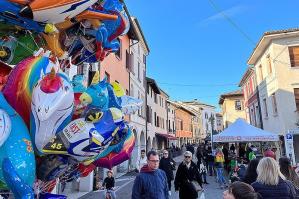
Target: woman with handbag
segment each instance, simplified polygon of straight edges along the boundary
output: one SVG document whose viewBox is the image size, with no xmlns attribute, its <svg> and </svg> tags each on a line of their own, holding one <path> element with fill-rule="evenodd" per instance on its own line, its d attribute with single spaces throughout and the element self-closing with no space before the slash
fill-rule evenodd
<svg viewBox="0 0 299 199">
<path fill-rule="evenodd" d="M 159 165 L 159 169 L 163 170 L 166 174 L 168 183 L 169 193 L 168 191 L 170 197 L 171 194 L 171 181 L 174 180 L 173 170 L 175 170 L 175 165 L 176 165 L 175 161 L 171 158 L 169 156 L 169 152 L 166 150 L 163 151 L 163 156 L 160 161 Z"/>
<path fill-rule="evenodd" d="M 179 193 L 179 198 L 182 199 L 197 199 L 198 197 L 198 192 L 203 190 L 202 185 L 202 180 L 197 166 L 192 160 L 192 154 L 189 150 L 184 153 L 184 161 L 180 164 L 176 173 L 175 180 L 174 185 L 175 183 L 175 190 L 180 192 Z M 197 186 L 197 182 L 198 184 L 200 186 Z"/>
</svg>

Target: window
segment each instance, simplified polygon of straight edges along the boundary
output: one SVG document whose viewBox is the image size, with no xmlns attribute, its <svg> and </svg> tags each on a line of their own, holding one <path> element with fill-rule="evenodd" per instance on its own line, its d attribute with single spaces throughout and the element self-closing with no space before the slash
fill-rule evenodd
<svg viewBox="0 0 299 199">
<path fill-rule="evenodd" d="M 158 94 L 154 93 L 154 102 L 157 104 L 158 99 L 157 101 L 157 95 Z"/>
<path fill-rule="evenodd" d="M 160 127 L 160 119 L 158 115 L 157 118 L 157 125 L 155 126 Z"/>
<path fill-rule="evenodd" d="M 155 111 L 154 113 L 154 123 L 156 127 L 157 125 L 157 115 Z"/>
<path fill-rule="evenodd" d="M 115 56 L 119 59 L 121 59 L 121 56 L 122 44 L 121 40 L 119 38 L 117 39 L 119 43 L 119 47 L 118 51 L 115 52 Z"/>
<path fill-rule="evenodd" d="M 262 65 L 259 65 L 259 75 L 261 82 L 263 80 L 263 76 Z"/>
<path fill-rule="evenodd" d="M 146 64 L 146 55 L 143 55 L 143 63 Z"/>
<path fill-rule="evenodd" d="M 296 105 L 297 111 L 299 111 L 299 88 L 294 88 L 294 92 Z"/>
<path fill-rule="evenodd" d="M 235 110 L 241 111 L 242 109 L 242 104 L 240 100 L 236 100 L 235 103 Z"/>
<path fill-rule="evenodd" d="M 172 123 L 173 127 L 173 131 L 175 131 L 175 125 L 174 120 Z"/>
<path fill-rule="evenodd" d="M 146 113 L 147 115 L 147 121 L 148 123 L 152 123 L 152 111 L 151 107 L 147 105 Z"/>
<path fill-rule="evenodd" d="M 183 130 L 183 123 L 182 119 L 180 123 L 181 126 L 181 130 Z"/>
<path fill-rule="evenodd" d="M 290 59 L 291 67 L 294 67 L 299 66 L 299 46 L 291 46 L 293 47 L 289 47 L 289 51 Z"/>
<path fill-rule="evenodd" d="M 105 72 L 105 75 L 107 79 L 107 82 L 111 83 L 110 82 L 110 74 L 107 72 Z"/>
<path fill-rule="evenodd" d="M 134 59 L 134 55 L 128 52 L 130 51 L 126 50 L 126 68 L 130 71 L 132 71 L 133 67 Z"/>
<path fill-rule="evenodd" d="M 138 109 L 138 116 L 141 116 L 141 109 Z M 138 99 L 140 99 L 140 91 L 138 89 Z"/>
<path fill-rule="evenodd" d="M 131 92 L 130 96 L 134 97 L 134 89 L 133 84 L 131 84 L 131 88 L 130 92 Z"/>
<path fill-rule="evenodd" d="M 138 55 L 140 55 L 140 45 L 138 45 Z"/>
<path fill-rule="evenodd" d="M 264 97 L 263 102 L 264 110 L 264 114 L 267 119 L 268 116 L 268 112 L 266 99 Z"/>
<path fill-rule="evenodd" d="M 138 69 L 137 73 L 138 77 L 138 80 L 141 81 L 141 77 L 139 76 L 141 76 L 140 71 L 140 63 L 138 61 Z"/>
<path fill-rule="evenodd" d="M 274 92 L 271 96 L 272 100 L 273 113 L 275 116 L 278 112 L 277 107 L 277 103 L 275 94 Z"/>
<path fill-rule="evenodd" d="M 268 74 L 272 74 L 272 71 L 271 58 L 269 54 L 267 57 L 268 73 Z"/>
</svg>

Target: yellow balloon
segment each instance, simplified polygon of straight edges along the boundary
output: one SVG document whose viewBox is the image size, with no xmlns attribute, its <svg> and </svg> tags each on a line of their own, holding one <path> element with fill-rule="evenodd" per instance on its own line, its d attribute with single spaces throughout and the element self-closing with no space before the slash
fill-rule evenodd
<svg viewBox="0 0 299 199">
<path fill-rule="evenodd" d="M 125 95 L 125 92 L 123 88 L 119 83 L 115 82 L 111 83 L 112 86 L 115 94 L 117 97 L 120 97 Z"/>
</svg>

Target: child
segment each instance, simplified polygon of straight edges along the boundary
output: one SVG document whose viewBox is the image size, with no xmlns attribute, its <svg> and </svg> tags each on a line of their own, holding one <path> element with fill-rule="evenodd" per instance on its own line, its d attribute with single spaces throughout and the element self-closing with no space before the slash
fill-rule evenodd
<svg viewBox="0 0 299 199">
<path fill-rule="evenodd" d="M 207 168 L 206 167 L 203 163 L 203 160 L 200 165 L 199 172 L 200 170 L 200 174 L 203 178 L 204 185 L 205 184 L 209 184 L 207 181 L 206 176 L 207 172 Z"/>
<path fill-rule="evenodd" d="M 112 170 L 108 170 L 110 171 L 107 171 L 107 176 L 104 180 L 102 187 L 105 188 L 106 188 L 104 192 L 104 197 L 102 198 L 105 198 L 107 193 L 107 191 L 109 191 L 112 198 L 112 199 L 116 199 L 116 195 L 114 190 L 115 182 L 113 175 L 113 171 Z"/>
</svg>

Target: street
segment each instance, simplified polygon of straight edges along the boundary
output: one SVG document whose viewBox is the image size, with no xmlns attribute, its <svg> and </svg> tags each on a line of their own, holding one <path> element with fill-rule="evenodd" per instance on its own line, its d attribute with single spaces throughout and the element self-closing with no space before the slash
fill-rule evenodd
<svg viewBox="0 0 299 199">
<path fill-rule="evenodd" d="M 116 180 L 116 191 L 117 199 L 130 199 L 131 197 L 131 193 L 136 173 L 129 173 L 117 179 Z M 204 185 L 205 194 L 205 198 L 208 199 L 220 199 L 222 198 L 222 194 L 224 190 L 220 189 L 216 181 L 214 175 L 213 177 L 207 176 L 208 185 Z M 100 198 L 102 195 L 102 190 L 98 191 L 91 192 L 79 198 L 82 199 L 89 199 Z M 169 197 L 172 199 L 179 199 L 179 193 L 174 191 L 174 186 L 172 186 L 172 195 Z M 177 166 L 182 160 L 184 156 L 180 156 L 173 159 L 177 162 Z"/>
</svg>

